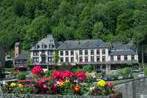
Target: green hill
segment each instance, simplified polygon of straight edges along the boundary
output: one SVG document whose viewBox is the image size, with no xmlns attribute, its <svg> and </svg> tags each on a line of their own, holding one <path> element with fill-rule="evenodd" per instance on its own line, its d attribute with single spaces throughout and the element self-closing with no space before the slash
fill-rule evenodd
<svg viewBox="0 0 147 98">
<path fill-rule="evenodd" d="M 106 41 L 116 41 L 127 42 L 132 41 L 135 43 L 141 43 L 142 41 L 147 42 L 147 0 L 0 0 L 0 42 L 7 50 L 11 49 L 15 41 L 20 40 L 24 49 L 29 49 L 30 45 L 34 43 L 47 35 L 47 34 L 52 33 L 57 40 L 76 39 L 93 39 L 100 38 Z"/>
</svg>

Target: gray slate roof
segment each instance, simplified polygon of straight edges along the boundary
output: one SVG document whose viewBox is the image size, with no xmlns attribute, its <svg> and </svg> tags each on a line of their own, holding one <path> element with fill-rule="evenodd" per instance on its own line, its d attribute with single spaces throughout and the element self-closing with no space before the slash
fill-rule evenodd
<svg viewBox="0 0 147 98">
<path fill-rule="evenodd" d="M 127 44 L 117 43 L 112 43 L 112 47 L 110 51 L 110 55 L 135 55 L 136 53 L 135 47 L 134 49 L 132 46 L 131 46 Z"/>
<path fill-rule="evenodd" d="M 26 59 L 26 61 L 29 57 L 29 52 L 27 51 L 22 50 L 21 53 L 22 54 L 20 54 L 14 59 L 17 60 L 24 59 L 22 60 Z"/>
<path fill-rule="evenodd" d="M 111 50 L 110 55 L 135 55 L 136 53 L 136 52 L 130 49 L 126 50 Z"/>
<path fill-rule="evenodd" d="M 68 50 L 72 49 L 70 50 L 75 49 L 91 49 L 98 48 L 109 47 L 109 44 L 102 41 L 103 40 L 98 39 L 96 40 L 68 40 L 63 42 L 58 48 L 59 49 L 63 50 L 70 49 Z"/>
<path fill-rule="evenodd" d="M 49 45 L 55 45 L 53 36 L 52 35 L 48 35 L 47 37 L 42 39 L 30 49 L 33 50 L 44 50 L 55 49 L 55 46 L 54 48 L 50 48 Z M 47 48 L 43 48 L 42 45 L 47 45 Z M 36 45 L 39 45 L 39 47 L 38 49 Z"/>
<path fill-rule="evenodd" d="M 27 60 L 27 56 L 24 54 L 20 54 L 14 59 L 17 60 Z"/>
</svg>

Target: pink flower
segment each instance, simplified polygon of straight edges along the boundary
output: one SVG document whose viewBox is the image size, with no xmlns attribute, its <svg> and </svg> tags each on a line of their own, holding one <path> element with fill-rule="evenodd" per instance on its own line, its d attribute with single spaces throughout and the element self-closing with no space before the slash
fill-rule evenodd
<svg viewBox="0 0 147 98">
<path fill-rule="evenodd" d="M 32 74 L 38 75 L 42 73 L 43 72 L 43 68 L 41 66 L 37 65 L 34 67 L 33 67 L 32 71 L 31 69 Z"/>
<path fill-rule="evenodd" d="M 79 78 L 78 79 L 78 80 L 83 81 L 86 79 L 86 75 L 84 71 L 77 71 L 79 72 L 75 72 L 75 77 Z"/>
</svg>

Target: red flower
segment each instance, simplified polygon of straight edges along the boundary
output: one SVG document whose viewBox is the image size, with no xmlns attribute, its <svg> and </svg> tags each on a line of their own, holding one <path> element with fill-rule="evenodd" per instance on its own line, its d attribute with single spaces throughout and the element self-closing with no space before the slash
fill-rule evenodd
<svg viewBox="0 0 147 98">
<path fill-rule="evenodd" d="M 55 79 L 61 79 L 61 72 L 60 71 L 56 71 L 56 70 L 52 72 L 52 77 Z"/>
<path fill-rule="evenodd" d="M 77 71 L 79 72 L 75 72 L 75 77 L 79 78 L 78 79 L 78 80 L 83 81 L 86 79 L 86 75 L 84 71 Z"/>
<path fill-rule="evenodd" d="M 65 70 L 67 71 L 53 71 L 52 73 L 52 77 L 55 79 L 59 79 L 57 80 L 61 79 L 62 80 L 66 78 L 70 78 L 74 75 L 71 71 Z"/>
<path fill-rule="evenodd" d="M 62 72 L 62 77 L 63 79 L 68 78 L 69 78 L 73 77 L 74 74 L 70 71 L 67 70 Z"/>
<path fill-rule="evenodd" d="M 112 88 L 113 85 L 112 82 L 107 82 L 106 86 Z"/>
<path fill-rule="evenodd" d="M 55 84 L 53 84 L 51 88 L 52 92 L 55 94 L 57 92 L 57 88 Z"/>
<path fill-rule="evenodd" d="M 42 73 L 43 72 L 43 68 L 41 66 L 37 65 L 38 66 L 33 67 L 32 72 L 31 70 L 32 74 L 38 75 Z"/>
</svg>

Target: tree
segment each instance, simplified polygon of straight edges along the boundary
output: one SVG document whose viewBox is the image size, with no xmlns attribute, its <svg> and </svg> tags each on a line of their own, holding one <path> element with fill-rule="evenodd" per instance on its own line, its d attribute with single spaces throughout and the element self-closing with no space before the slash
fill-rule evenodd
<svg viewBox="0 0 147 98">
<path fill-rule="evenodd" d="M 101 22 L 97 22 L 96 24 L 95 22 L 92 33 L 93 38 L 98 38 L 100 35 L 102 31 L 103 27 L 103 23 Z"/>
<path fill-rule="evenodd" d="M 59 53 L 57 49 L 54 53 L 54 58 L 53 59 L 55 63 L 58 63 L 59 59 Z"/>
</svg>

